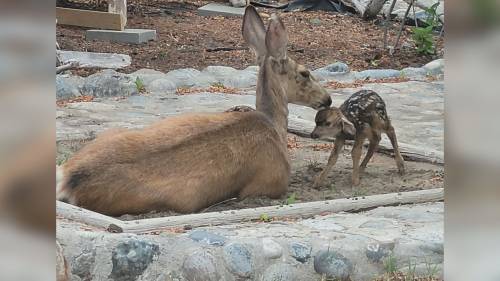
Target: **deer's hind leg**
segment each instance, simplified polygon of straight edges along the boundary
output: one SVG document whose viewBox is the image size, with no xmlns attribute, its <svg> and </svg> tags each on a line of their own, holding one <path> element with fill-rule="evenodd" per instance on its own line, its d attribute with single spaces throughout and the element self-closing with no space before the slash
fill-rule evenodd
<svg viewBox="0 0 500 281">
<path fill-rule="evenodd" d="M 406 170 L 404 161 L 401 155 L 398 144 L 396 136 L 395 131 L 392 125 L 389 125 L 388 129 L 386 133 L 394 149 L 394 153 L 395 159 L 398 169 L 398 171 L 400 175 L 404 175 Z"/>
<path fill-rule="evenodd" d="M 380 141 L 381 139 L 381 134 L 379 131 L 372 129 L 369 135 L 368 134 L 369 141 L 369 145 L 367 153 L 365 157 L 360 166 L 360 172 L 364 172 L 365 169 L 370 160 L 377 149 Z"/>
<path fill-rule="evenodd" d="M 363 143 L 366 137 L 366 135 L 364 132 L 360 132 L 356 134 L 355 140 L 351 153 L 353 164 L 352 183 L 353 187 L 359 185 L 360 181 L 360 164 L 360 160 L 362 152 Z"/>
</svg>

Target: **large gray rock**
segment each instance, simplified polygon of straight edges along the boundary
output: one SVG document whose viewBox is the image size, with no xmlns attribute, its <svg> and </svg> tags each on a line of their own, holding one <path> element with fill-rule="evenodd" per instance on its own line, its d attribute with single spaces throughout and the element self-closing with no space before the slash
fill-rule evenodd
<svg viewBox="0 0 500 281">
<path fill-rule="evenodd" d="M 253 264 L 252 255 L 250 251 L 247 247 L 242 244 L 238 243 L 233 243 L 225 246 L 223 250 L 224 254 L 223 255 L 225 261 L 230 271 L 240 277 L 247 278 L 251 278 L 253 271 Z"/>
<path fill-rule="evenodd" d="M 262 240 L 263 254 L 266 258 L 270 259 L 274 259 L 278 258 L 282 256 L 282 249 L 281 245 L 274 240 L 270 238 L 263 238 Z"/>
<path fill-rule="evenodd" d="M 108 69 L 101 72 L 96 73 L 87 77 L 84 81 L 81 92 L 85 95 L 91 95 L 97 97 L 105 97 L 124 96 L 128 96 L 138 94 L 137 86 L 133 78 L 125 74 L 116 72 L 116 71 Z"/>
<path fill-rule="evenodd" d="M 357 80 L 358 79 L 376 79 L 391 78 L 400 77 L 401 73 L 399 70 L 387 69 L 373 69 L 369 70 L 366 70 L 359 72 L 355 74 Z"/>
<path fill-rule="evenodd" d="M 57 53 L 60 59 L 62 64 L 67 64 L 71 62 L 79 62 L 79 67 L 98 68 L 106 68 L 117 69 L 126 67 L 131 64 L 131 59 L 129 55 L 122 54 L 108 53 L 81 52 L 77 51 L 69 51 L 57 50 Z"/>
<path fill-rule="evenodd" d="M 217 268 L 217 262 L 214 256 L 206 250 L 200 250 L 202 251 L 197 251 L 188 255 L 185 260 L 182 266 L 183 275 L 187 281 L 217 281 L 221 280 L 221 276 Z"/>
<path fill-rule="evenodd" d="M 336 62 L 334 63 L 318 69 L 315 71 L 322 71 L 332 73 L 346 73 L 350 71 L 348 66 L 346 63 L 342 62 Z"/>
<path fill-rule="evenodd" d="M 56 75 L 56 100 L 64 99 L 68 99 L 76 97 L 81 95 L 80 90 L 83 84 L 84 80 L 82 77 L 64 74 Z"/>
<path fill-rule="evenodd" d="M 148 241 L 135 239 L 131 239 L 118 244 L 117 247 L 112 252 L 112 259 L 113 267 L 110 276 L 113 280 L 120 281 L 125 281 L 134 280 L 141 275 L 152 262 L 154 257 L 159 254 L 159 246 Z"/>
<path fill-rule="evenodd" d="M 445 62 L 444 59 L 437 59 L 435 60 L 430 62 L 423 66 L 423 67 L 427 72 L 430 75 L 434 75 L 443 74 L 444 72 L 444 66 Z"/>
<path fill-rule="evenodd" d="M 423 68 L 420 68 L 408 67 L 401 70 L 401 75 L 409 79 L 416 80 L 426 79 L 427 75 L 427 70 Z"/>
<path fill-rule="evenodd" d="M 218 82 L 223 84 L 224 86 L 236 88 L 247 88 L 251 87 L 256 86 L 258 70 L 252 68 L 248 68 L 244 70 L 238 70 L 231 67 L 223 66 L 208 66 L 201 72 L 209 76 L 213 76 Z"/>
<path fill-rule="evenodd" d="M 206 87 L 218 81 L 214 77 L 209 75 L 203 74 L 198 70 L 190 68 L 183 69 L 173 70 L 167 73 L 165 78 L 175 82 L 177 88 L 182 87 Z"/>
<path fill-rule="evenodd" d="M 341 254 L 333 250 L 322 250 L 315 255 L 314 262 L 314 268 L 317 273 L 321 274 L 325 274 L 328 278 L 332 278 L 342 280 L 342 281 L 349 280 L 353 270 L 353 266 L 351 262 Z"/>
</svg>

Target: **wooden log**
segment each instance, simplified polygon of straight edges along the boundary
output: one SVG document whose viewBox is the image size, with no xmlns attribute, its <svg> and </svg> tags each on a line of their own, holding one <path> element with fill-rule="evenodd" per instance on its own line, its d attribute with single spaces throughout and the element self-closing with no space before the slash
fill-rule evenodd
<svg viewBox="0 0 500 281">
<path fill-rule="evenodd" d="M 59 201 L 56 201 L 56 214 L 61 217 L 83 223 L 87 225 L 96 227 L 100 228 L 114 232 L 121 232 L 121 226 L 123 223 L 121 220 L 92 211 Z"/>
<path fill-rule="evenodd" d="M 124 232 L 137 233 L 147 232 L 169 227 L 181 227 L 187 225 L 194 227 L 238 223 L 245 221 L 259 220 L 262 214 L 270 218 L 304 217 L 308 217 L 324 213 L 333 213 L 345 211 L 357 211 L 382 206 L 439 201 L 443 200 L 444 196 L 444 189 L 429 189 L 431 190 L 416 191 L 401 193 L 394 193 L 346 199 L 342 199 L 277 206 L 263 207 L 252 209 L 246 209 L 188 215 L 128 221 L 124 223 L 123 228 Z"/>
<path fill-rule="evenodd" d="M 57 202 L 57 214 L 63 217 L 109 230 L 110 226 L 115 227 L 124 232 L 131 233 L 144 233 L 153 231 L 164 228 L 181 227 L 188 225 L 192 227 L 208 226 L 213 225 L 221 225 L 259 220 L 263 214 L 270 218 L 308 217 L 325 213 L 333 213 L 347 211 L 358 211 L 383 206 L 420 203 L 442 201 L 444 198 L 444 188 L 426 190 L 398 193 L 394 193 L 352 198 L 303 203 L 288 205 L 263 207 L 251 209 L 230 210 L 228 211 L 193 214 L 178 216 L 145 219 L 130 221 L 122 221 L 87 210 L 82 209 L 62 202 Z"/>
<path fill-rule="evenodd" d="M 97 11 L 84 10 L 64 8 L 56 7 L 56 16 L 58 24 L 79 26 L 84 27 L 96 28 L 114 30 L 122 30 L 125 28 L 122 24 L 122 15 L 118 13 L 113 13 Z"/>
</svg>

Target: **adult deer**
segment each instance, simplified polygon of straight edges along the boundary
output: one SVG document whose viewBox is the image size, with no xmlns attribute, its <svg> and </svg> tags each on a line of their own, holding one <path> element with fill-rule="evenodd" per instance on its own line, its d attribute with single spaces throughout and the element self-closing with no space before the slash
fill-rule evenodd
<svg viewBox="0 0 500 281">
<path fill-rule="evenodd" d="M 295 87 L 307 79 L 318 86 L 304 70 L 286 55 L 287 33 L 282 22 L 276 15 L 272 16 L 267 30 L 255 9 L 249 5 L 245 12 L 242 32 L 245 40 L 255 52 L 260 66 L 256 94 L 256 111 L 184 115 L 167 119 L 140 130 L 130 130 L 110 131 L 98 137 L 75 154 L 61 169 L 62 177 L 58 184 L 58 199 L 67 199 L 70 203 L 110 215 L 141 213 L 156 210 L 171 210 L 183 213 L 194 212 L 231 197 L 266 196 L 276 199 L 286 192 L 289 180 L 290 168 L 286 145 L 287 135 L 288 95 L 289 77 L 300 75 L 304 77 L 295 77 Z M 326 92 L 317 92 L 315 97 L 291 92 L 296 103 L 308 105 L 314 108 L 327 107 L 332 103 Z"/>
</svg>

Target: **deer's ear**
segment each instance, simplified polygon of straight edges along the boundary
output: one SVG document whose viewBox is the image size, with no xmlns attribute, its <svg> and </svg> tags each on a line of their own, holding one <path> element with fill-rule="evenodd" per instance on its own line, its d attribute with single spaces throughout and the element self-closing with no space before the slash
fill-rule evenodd
<svg viewBox="0 0 500 281">
<path fill-rule="evenodd" d="M 354 125 L 344 116 L 342 116 L 342 130 L 345 134 L 354 136 L 356 134 L 356 130 Z"/>
<path fill-rule="evenodd" d="M 256 58 L 258 62 L 266 55 L 266 49 L 265 42 L 266 32 L 264 24 L 261 18 L 253 6 L 247 6 L 243 19 L 242 32 L 243 37 L 246 43 L 252 48 L 256 55 Z"/>
<path fill-rule="evenodd" d="M 288 40 L 288 37 L 286 29 L 283 23 L 279 17 L 275 13 L 271 17 L 270 23 L 265 37 L 265 43 L 268 54 L 277 59 L 286 59 L 286 52 Z"/>
</svg>

